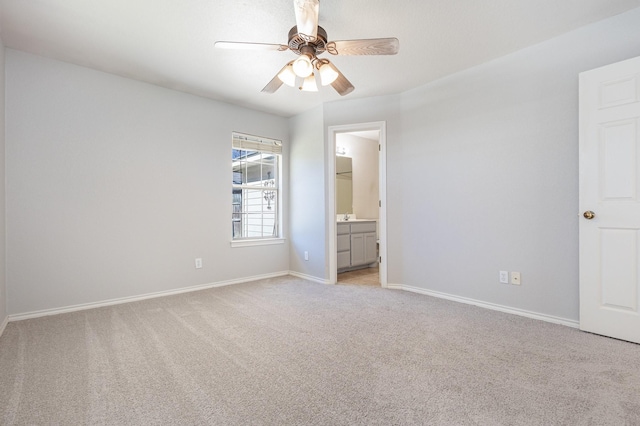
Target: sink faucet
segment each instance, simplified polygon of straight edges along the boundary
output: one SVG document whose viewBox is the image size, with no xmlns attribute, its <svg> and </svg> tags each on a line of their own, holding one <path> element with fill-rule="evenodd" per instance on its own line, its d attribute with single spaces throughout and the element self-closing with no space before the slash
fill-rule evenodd
<svg viewBox="0 0 640 426">
<path fill-rule="evenodd" d="M 345 213 L 343 220 L 346 221 L 350 220 L 349 219 L 349 214 L 347 213 Z"/>
</svg>

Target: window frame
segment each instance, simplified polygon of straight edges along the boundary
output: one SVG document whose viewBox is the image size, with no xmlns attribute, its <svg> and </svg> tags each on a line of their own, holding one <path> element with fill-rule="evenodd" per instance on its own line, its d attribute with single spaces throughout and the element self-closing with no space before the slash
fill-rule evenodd
<svg viewBox="0 0 640 426">
<path fill-rule="evenodd" d="M 232 226 L 230 239 L 232 247 L 241 247 L 261 245 L 284 244 L 283 230 L 282 197 L 283 184 L 282 173 L 283 164 L 282 143 L 280 140 L 252 135 L 234 131 L 232 134 L 231 171 L 231 214 Z M 248 185 L 245 181 L 237 185 L 234 181 L 234 164 L 233 151 L 235 150 L 254 151 L 269 154 L 273 154 L 277 160 L 274 169 L 276 173 L 275 182 L 275 190 L 277 195 L 272 202 L 275 208 L 275 222 L 276 236 L 271 235 L 258 237 L 252 236 L 234 237 L 233 223 L 234 215 L 238 213 L 242 215 L 247 213 L 242 211 L 245 207 L 241 207 L 241 212 L 234 212 L 233 192 L 237 190 L 260 190 L 263 194 L 270 189 L 264 186 Z M 261 209 L 260 216 L 264 215 L 264 209 Z M 261 178 L 264 180 L 261 173 Z"/>
</svg>

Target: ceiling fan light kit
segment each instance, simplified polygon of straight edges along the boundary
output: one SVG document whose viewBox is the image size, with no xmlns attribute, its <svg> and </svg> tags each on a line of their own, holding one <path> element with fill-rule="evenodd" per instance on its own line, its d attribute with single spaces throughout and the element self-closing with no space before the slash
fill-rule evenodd
<svg viewBox="0 0 640 426">
<path fill-rule="evenodd" d="M 295 87 L 296 83 L 296 75 L 293 69 L 293 61 L 291 61 L 278 73 L 277 77 L 285 84 L 291 87 Z"/>
<path fill-rule="evenodd" d="M 312 74 L 310 75 L 304 79 L 302 84 L 299 88 L 300 90 L 310 92 L 317 92 L 318 88 L 316 83 L 315 76 Z"/>
<path fill-rule="evenodd" d="M 301 53 L 299 58 L 293 62 L 293 70 L 296 75 L 303 78 L 310 76 L 313 72 L 314 67 L 311 60 L 315 59 L 312 54 L 306 53 Z"/>
<path fill-rule="evenodd" d="M 397 38 L 362 39 L 354 40 L 333 41 L 329 42 L 326 31 L 318 25 L 319 0 L 293 0 L 296 19 L 296 26 L 292 27 L 288 35 L 288 45 L 276 44 L 217 41 L 214 45 L 218 48 L 232 49 L 233 48 L 284 51 L 289 50 L 298 55 L 297 59 L 286 64 L 261 91 L 267 93 L 273 93 L 284 84 L 291 87 L 297 87 L 303 91 L 317 92 L 316 74 L 318 75 L 322 86 L 330 85 L 342 96 L 352 92 L 355 88 L 338 69 L 327 59 L 317 57 L 326 51 L 333 55 L 395 55 L 399 49 L 399 42 Z"/>
<path fill-rule="evenodd" d="M 332 65 L 328 60 L 320 59 L 318 69 L 319 72 L 322 86 L 326 86 L 334 82 L 338 77 L 339 73 Z"/>
</svg>

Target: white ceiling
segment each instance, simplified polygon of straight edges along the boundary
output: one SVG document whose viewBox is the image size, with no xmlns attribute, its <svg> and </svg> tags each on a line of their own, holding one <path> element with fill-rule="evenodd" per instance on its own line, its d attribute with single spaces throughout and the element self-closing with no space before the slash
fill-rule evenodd
<svg viewBox="0 0 640 426">
<path fill-rule="evenodd" d="M 222 101 L 286 116 L 290 116 L 341 97 L 329 86 L 316 93 L 305 93 L 283 85 L 275 94 L 265 94 L 260 91 L 294 54 L 290 52 L 214 50 L 214 41 L 244 41 L 286 44 L 288 31 L 295 23 L 293 0 L 0 0 L 1 37 L 6 47 L 34 53 Z M 406 0 L 398 3 L 385 0 L 320 0 L 320 24 L 328 32 L 329 40 L 389 37 L 400 39 L 400 54 L 393 56 L 359 56 L 331 57 L 332 61 L 357 88 L 346 98 L 357 98 L 398 93 L 545 40 L 579 27 L 640 6 L 640 0 Z"/>
</svg>

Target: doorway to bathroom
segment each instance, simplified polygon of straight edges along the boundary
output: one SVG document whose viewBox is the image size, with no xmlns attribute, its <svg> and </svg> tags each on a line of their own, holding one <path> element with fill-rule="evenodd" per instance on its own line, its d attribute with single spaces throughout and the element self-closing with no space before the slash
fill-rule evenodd
<svg viewBox="0 0 640 426">
<path fill-rule="evenodd" d="M 329 204 L 327 221 L 328 227 L 330 283 L 351 284 L 371 285 L 387 287 L 386 254 L 386 128 L 384 122 L 376 122 L 329 127 L 328 136 L 328 177 L 329 199 L 334 201 Z"/>
</svg>

